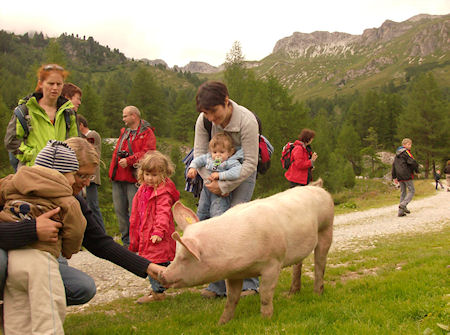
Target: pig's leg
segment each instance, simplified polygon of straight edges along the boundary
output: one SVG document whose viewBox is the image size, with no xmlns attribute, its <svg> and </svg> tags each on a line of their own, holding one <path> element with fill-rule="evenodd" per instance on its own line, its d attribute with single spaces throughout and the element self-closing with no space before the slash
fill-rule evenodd
<svg viewBox="0 0 450 335">
<path fill-rule="evenodd" d="M 267 318 L 271 318 L 273 313 L 273 299 L 275 288 L 277 284 L 279 275 L 281 270 L 281 263 L 275 261 L 272 265 L 267 265 L 261 273 L 260 291 L 261 311 L 262 316 Z"/>
<path fill-rule="evenodd" d="M 331 245 L 333 232 L 333 227 L 331 223 L 327 228 L 319 232 L 318 243 L 314 251 L 314 270 L 315 274 L 314 291 L 319 294 L 322 294 L 324 289 L 323 280 L 328 252 Z"/>
<path fill-rule="evenodd" d="M 294 294 L 300 291 L 301 287 L 301 280 L 302 266 L 302 262 L 299 263 L 292 266 L 292 280 L 291 287 L 289 292 L 289 296 L 290 295 Z"/>
<path fill-rule="evenodd" d="M 237 279 L 233 280 L 229 279 L 226 279 L 226 284 L 227 296 L 226 305 L 223 313 L 219 320 L 219 324 L 225 324 L 233 318 L 235 310 L 240 298 L 240 294 L 242 290 L 243 284 L 243 279 Z"/>
</svg>

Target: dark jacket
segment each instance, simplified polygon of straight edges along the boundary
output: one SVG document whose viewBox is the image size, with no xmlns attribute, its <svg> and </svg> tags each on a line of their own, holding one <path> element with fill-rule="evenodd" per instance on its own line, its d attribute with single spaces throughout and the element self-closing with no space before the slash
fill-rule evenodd
<svg viewBox="0 0 450 335">
<path fill-rule="evenodd" d="M 397 150 L 392 167 L 392 178 L 401 181 L 405 181 L 413 179 L 413 172 L 419 173 L 418 164 L 409 151 L 401 145 Z"/>
</svg>

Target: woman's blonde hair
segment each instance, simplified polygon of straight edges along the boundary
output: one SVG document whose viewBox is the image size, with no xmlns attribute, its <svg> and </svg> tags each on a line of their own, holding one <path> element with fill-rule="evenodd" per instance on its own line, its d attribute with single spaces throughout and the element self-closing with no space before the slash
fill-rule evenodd
<svg viewBox="0 0 450 335">
<path fill-rule="evenodd" d="M 138 164 L 138 170 L 137 179 L 139 184 L 144 184 L 144 171 L 156 173 L 162 176 L 162 181 L 171 176 L 175 171 L 175 167 L 170 158 L 160 152 L 155 150 L 149 152 L 142 158 Z"/>
<path fill-rule="evenodd" d="M 80 137 L 73 137 L 66 140 L 65 141 L 69 146 L 75 153 L 77 157 L 79 164 L 80 168 L 87 165 L 94 165 L 96 168 L 100 163 L 100 158 L 98 153 L 93 145 L 85 139 Z"/>
</svg>

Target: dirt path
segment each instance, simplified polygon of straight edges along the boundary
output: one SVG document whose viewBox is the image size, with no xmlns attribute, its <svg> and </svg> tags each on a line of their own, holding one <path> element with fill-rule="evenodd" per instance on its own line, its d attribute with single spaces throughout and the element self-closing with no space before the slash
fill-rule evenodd
<svg viewBox="0 0 450 335">
<path fill-rule="evenodd" d="M 437 231 L 450 224 L 450 192 L 438 191 L 436 195 L 420 200 L 413 200 L 408 207 L 412 213 L 405 217 L 397 217 L 398 205 L 335 216 L 334 239 L 331 252 L 338 250 L 358 250 L 369 247 L 376 241 L 377 237 L 401 233 Z M 83 271 L 93 277 L 97 285 L 97 294 L 88 304 L 68 307 L 68 312 L 79 312 L 90 306 L 109 302 L 118 298 L 138 296 L 148 292 L 150 286 L 147 279 L 143 279 L 107 261 L 98 258 L 86 251 L 82 251 L 72 257 L 68 264 Z"/>
</svg>

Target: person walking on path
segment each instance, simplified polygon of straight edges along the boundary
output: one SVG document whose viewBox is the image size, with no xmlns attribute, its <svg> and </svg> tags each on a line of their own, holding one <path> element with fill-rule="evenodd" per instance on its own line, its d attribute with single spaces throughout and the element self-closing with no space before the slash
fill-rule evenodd
<svg viewBox="0 0 450 335">
<path fill-rule="evenodd" d="M 127 127 L 122 129 L 113 154 L 109 171 L 109 177 L 112 182 L 112 189 L 113 203 L 118 221 L 123 244 L 126 248 L 129 246 L 129 228 L 130 224 L 129 219 L 131 213 L 132 201 L 138 189 L 137 184 L 135 164 L 150 150 L 156 150 L 156 139 L 150 124 L 146 121 L 141 119 L 141 115 L 139 109 L 134 106 L 128 106 L 123 109 L 123 121 Z"/>
<path fill-rule="evenodd" d="M 408 138 L 404 138 L 402 141 L 402 145 L 397 149 L 392 168 L 392 177 L 395 183 L 400 185 L 401 193 L 398 214 L 399 218 L 410 213 L 407 207 L 414 195 L 415 191 L 414 184 L 413 185 L 414 172 L 418 173 L 419 171 L 417 162 L 411 153 L 412 140 Z"/>
</svg>

